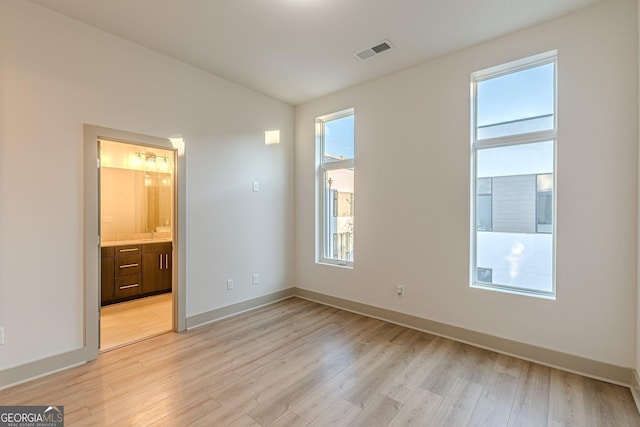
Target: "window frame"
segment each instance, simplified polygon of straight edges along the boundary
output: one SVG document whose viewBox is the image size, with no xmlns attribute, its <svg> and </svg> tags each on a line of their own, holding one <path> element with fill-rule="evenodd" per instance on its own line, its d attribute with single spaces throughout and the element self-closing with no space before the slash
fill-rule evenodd
<svg viewBox="0 0 640 427">
<path fill-rule="evenodd" d="M 351 256 L 352 260 L 338 260 L 327 256 L 328 250 L 332 244 L 329 222 L 333 214 L 325 196 L 326 192 L 326 181 L 325 177 L 326 173 L 334 170 L 349 169 L 354 170 L 354 195 L 355 193 L 355 117 L 354 108 L 347 109 L 317 117 L 315 121 L 316 143 L 316 237 L 316 263 L 347 268 L 353 268 L 354 262 L 354 255 Z M 354 116 L 354 153 L 353 158 L 349 159 L 336 160 L 328 162 L 324 161 L 324 150 L 325 146 L 324 123 L 347 117 Z M 352 201 L 352 211 L 355 224 L 355 207 Z M 351 251 L 356 244 L 351 244 Z"/>
<path fill-rule="evenodd" d="M 470 82 L 470 121 L 471 125 L 470 146 L 471 179 L 470 210 L 470 257 L 469 280 L 470 287 L 554 300 L 556 299 L 556 273 L 557 179 L 558 98 L 557 94 L 558 78 L 558 54 L 557 49 L 547 52 L 471 73 Z M 485 149 L 535 143 L 551 141 L 553 145 L 553 185 L 551 194 L 552 200 L 552 217 L 551 232 L 546 234 L 552 234 L 551 253 L 552 262 L 551 271 L 551 292 L 500 284 L 480 282 L 477 278 L 477 235 L 480 230 L 477 229 L 476 202 L 477 168 L 477 151 Z M 551 63 L 554 63 L 553 86 L 553 129 L 480 139 L 477 138 L 478 125 L 477 120 L 478 83 Z M 537 214 L 537 202 L 538 194 L 536 190 L 536 234 L 538 233 Z"/>
<path fill-rule="evenodd" d="M 476 178 L 476 190 L 477 192 L 478 180 L 483 179 L 489 180 L 490 192 L 476 193 L 475 196 L 475 201 L 476 207 L 479 203 L 479 196 L 489 197 L 489 227 L 485 229 L 480 229 L 478 222 L 477 224 L 478 217 L 477 213 L 477 209 L 473 211 L 476 213 L 476 231 L 480 230 L 481 231 L 493 231 L 493 177 L 488 177 L 484 178 Z"/>
</svg>

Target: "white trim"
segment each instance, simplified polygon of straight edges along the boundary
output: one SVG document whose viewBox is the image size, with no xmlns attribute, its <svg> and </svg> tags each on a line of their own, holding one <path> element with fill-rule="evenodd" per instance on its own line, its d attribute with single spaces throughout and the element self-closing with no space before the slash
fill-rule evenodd
<svg viewBox="0 0 640 427">
<path fill-rule="evenodd" d="M 317 117 L 316 118 L 316 122 L 324 122 L 338 119 L 350 116 L 354 114 L 354 108 L 346 108 L 348 109 L 341 110 L 334 113 L 330 113 Z"/>
<path fill-rule="evenodd" d="M 354 159 L 345 159 L 341 160 L 338 160 L 319 164 L 319 168 L 323 171 L 335 170 L 342 169 L 352 169 L 355 167 L 354 163 Z"/>
<path fill-rule="evenodd" d="M 20 384 L 77 366 L 81 365 L 89 361 L 91 356 L 87 354 L 85 347 L 27 363 L 10 368 L 4 369 L 0 371 L 0 390 Z"/>
<path fill-rule="evenodd" d="M 329 171 L 344 169 L 355 169 L 355 159 L 344 159 L 327 162 L 324 162 L 324 123 L 355 115 L 354 107 L 347 109 L 317 117 L 315 118 L 316 166 L 316 198 L 315 221 L 316 255 L 315 259 L 317 264 L 349 268 L 353 268 L 354 262 L 350 261 L 333 259 L 325 257 L 326 249 L 326 245 L 331 242 L 327 234 L 326 225 L 327 221 L 326 212 L 325 187 L 324 174 Z"/>
<path fill-rule="evenodd" d="M 557 132 L 555 128 L 551 130 L 547 130 L 536 132 L 524 133 L 513 135 L 491 138 L 475 141 L 476 149 L 483 149 L 509 146 L 522 145 L 532 143 L 550 141 L 557 139 Z"/>
<path fill-rule="evenodd" d="M 519 59 L 506 63 L 486 68 L 472 73 L 471 76 L 472 81 L 483 81 L 521 71 L 550 63 L 557 62 L 558 50 L 553 50 L 534 55 L 524 58 Z"/>
<path fill-rule="evenodd" d="M 188 330 L 291 297 L 297 297 L 334 307 L 447 338 L 478 347 L 570 372 L 630 388 L 640 411 L 640 380 L 636 371 L 632 369 L 536 346 L 422 318 L 412 315 L 345 299 L 301 288 L 293 287 L 250 300 L 188 317 Z M 83 349 L 73 351 L 0 371 L 0 390 L 12 386 L 84 363 L 87 359 Z"/>
<path fill-rule="evenodd" d="M 637 370 L 633 369 L 631 376 L 632 376 L 631 381 L 630 388 L 634 402 L 639 412 L 640 412 L 640 378 Z"/>
<path fill-rule="evenodd" d="M 212 323 L 265 306 L 293 297 L 295 293 L 295 288 L 288 288 L 283 290 L 226 306 L 209 311 L 190 316 L 186 320 L 187 329 L 189 330 Z"/>
<path fill-rule="evenodd" d="M 517 341 L 427 319 L 405 313 L 325 294 L 302 288 L 294 288 L 296 297 L 305 299 L 344 310 L 453 340 L 502 354 L 595 379 L 622 386 L 629 387 L 632 381 L 632 368 L 620 366 Z"/>
<path fill-rule="evenodd" d="M 175 179 L 174 202 L 174 221 L 176 226 L 173 231 L 173 275 L 172 279 L 173 309 L 173 330 L 179 332 L 186 329 L 186 275 L 185 260 L 186 213 L 185 200 L 186 192 L 185 147 L 184 142 L 175 147 L 175 140 L 150 136 L 85 124 L 84 129 L 85 163 L 85 281 L 84 285 L 86 298 L 85 303 L 85 346 L 90 360 L 97 358 L 99 345 L 100 275 L 100 246 L 95 244 L 95 236 L 99 235 L 99 197 L 98 184 L 99 174 L 95 168 L 95 160 L 98 156 L 98 140 L 103 139 L 166 149 L 174 152 Z"/>
<path fill-rule="evenodd" d="M 470 197 L 470 241 L 469 286 L 473 288 L 497 291 L 526 296 L 555 300 L 557 292 L 556 286 L 557 202 L 557 135 L 558 113 L 557 88 L 558 64 L 557 49 L 514 61 L 471 73 L 470 80 L 470 143 L 471 192 Z M 553 189 L 552 196 L 553 202 L 552 241 L 551 245 L 552 261 L 552 288 L 551 292 L 543 292 L 501 284 L 488 284 L 476 282 L 477 260 L 477 230 L 476 199 L 477 154 L 479 150 L 493 148 L 529 144 L 550 141 L 553 145 Z M 478 83 L 483 81 L 537 67 L 547 64 L 554 64 L 553 73 L 553 129 L 482 139 L 477 138 L 477 98 Z"/>
</svg>

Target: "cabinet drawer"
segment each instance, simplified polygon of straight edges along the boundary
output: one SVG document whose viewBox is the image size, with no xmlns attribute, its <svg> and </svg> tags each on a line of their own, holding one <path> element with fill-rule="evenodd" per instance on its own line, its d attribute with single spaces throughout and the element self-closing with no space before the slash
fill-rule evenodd
<svg viewBox="0 0 640 427">
<path fill-rule="evenodd" d="M 124 245 L 122 246 L 117 246 L 113 249 L 115 249 L 115 254 L 116 256 L 125 255 L 134 255 L 138 254 L 138 256 L 141 252 L 141 248 L 140 245 Z"/>
<path fill-rule="evenodd" d="M 129 297 L 141 294 L 140 293 L 140 282 L 141 276 L 139 275 L 132 276 L 118 277 L 115 280 L 115 295 L 116 299 Z"/>
<path fill-rule="evenodd" d="M 162 243 L 151 243 L 142 245 L 141 249 L 143 253 L 164 253 L 171 252 L 172 248 L 172 242 L 164 242 Z"/>
<path fill-rule="evenodd" d="M 115 276 L 118 277 L 136 275 L 140 274 L 141 270 L 141 255 L 126 255 L 124 256 L 116 256 L 115 269 Z"/>
</svg>

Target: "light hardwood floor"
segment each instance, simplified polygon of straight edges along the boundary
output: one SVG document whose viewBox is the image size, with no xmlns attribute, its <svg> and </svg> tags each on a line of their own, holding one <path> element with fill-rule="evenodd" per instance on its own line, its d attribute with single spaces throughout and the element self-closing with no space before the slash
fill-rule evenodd
<svg viewBox="0 0 640 427">
<path fill-rule="evenodd" d="M 557 370 L 301 299 L 293 298 L 180 334 L 167 334 L 102 354 L 96 361 L 5 390 L 0 392 L 0 405 L 64 404 L 66 426 L 106 425 L 123 426 L 308 426 L 352 425 L 357 426 L 640 426 L 640 418 L 628 389 Z"/>
<path fill-rule="evenodd" d="M 157 295 L 101 307 L 100 320 L 100 351 L 106 351 L 164 333 L 172 330 L 172 293 L 165 293 Z"/>
</svg>

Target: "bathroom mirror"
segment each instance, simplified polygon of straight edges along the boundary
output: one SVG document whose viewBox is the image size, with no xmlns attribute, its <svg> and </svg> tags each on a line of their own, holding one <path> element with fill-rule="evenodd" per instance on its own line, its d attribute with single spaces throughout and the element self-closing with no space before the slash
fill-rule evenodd
<svg viewBox="0 0 640 427">
<path fill-rule="evenodd" d="M 154 172 L 145 172 L 145 178 L 146 200 L 142 205 L 146 205 L 147 215 L 146 228 L 155 232 L 167 232 L 171 230 L 171 175 L 166 173 Z"/>
<path fill-rule="evenodd" d="M 101 171 L 101 233 L 103 240 L 125 240 L 139 238 L 141 233 L 151 233 L 170 232 L 172 224 L 172 177 L 170 173 L 103 167 Z"/>
</svg>

